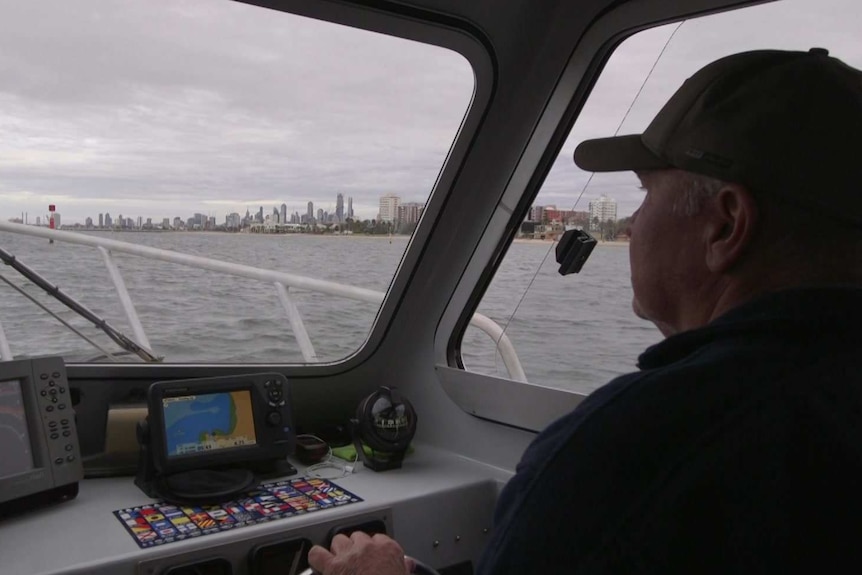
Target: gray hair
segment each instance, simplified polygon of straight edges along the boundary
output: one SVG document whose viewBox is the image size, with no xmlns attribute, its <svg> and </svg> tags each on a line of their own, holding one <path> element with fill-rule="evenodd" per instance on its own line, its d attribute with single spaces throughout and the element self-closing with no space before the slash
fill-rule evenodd
<svg viewBox="0 0 862 575">
<path fill-rule="evenodd" d="M 694 216 L 700 213 L 708 199 L 715 197 L 722 187 L 728 184 L 724 181 L 707 176 L 685 171 L 675 171 L 668 174 L 671 179 L 670 184 L 679 194 L 672 207 L 673 213 L 689 216 Z"/>
</svg>

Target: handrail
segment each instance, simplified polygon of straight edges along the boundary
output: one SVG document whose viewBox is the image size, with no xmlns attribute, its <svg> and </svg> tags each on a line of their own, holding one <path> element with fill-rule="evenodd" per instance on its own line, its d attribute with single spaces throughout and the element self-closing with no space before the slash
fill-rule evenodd
<svg viewBox="0 0 862 575">
<path fill-rule="evenodd" d="M 146 361 L 160 361 L 151 351 L 140 344 L 132 340 L 114 328 L 105 320 L 97 315 L 88 308 L 67 295 L 57 286 L 49 282 L 37 272 L 19 260 L 13 255 L 0 248 L 0 261 L 9 266 L 22 275 L 33 284 L 42 289 L 51 296 L 76 313 L 89 321 L 104 332 L 108 337 L 125 350 L 135 353 Z"/>
<path fill-rule="evenodd" d="M 29 294 L 22 288 L 12 282 L 0 273 L 0 281 L 2 281 L 25 298 L 44 311 L 68 329 L 104 354 L 106 358 L 112 361 L 116 361 L 114 355 L 106 348 L 87 336 L 38 300 L 33 296 Z M 101 321 L 94 324 L 101 329 L 103 329 L 107 324 Z M 5 340 L 5 334 L 2 333 L 2 326 L 0 326 L 0 334 Z M 8 359 L 14 359 L 10 351 L 8 355 Z M 114 342 L 122 345 L 125 342 L 116 340 Z M 2 343 L 0 343 L 0 350 L 3 349 Z M 149 360 L 145 355 L 142 359 Z M 0 360 L 4 355 L 0 354 Z M 72 310 L 78 312 L 77 308 Z M 134 353 L 131 349 L 129 353 Z M 8 349 L 8 341 L 6 344 Z"/>
<path fill-rule="evenodd" d="M 7 361 L 14 359 L 3 328 L 2 326 L 2 322 L 0 322 L 0 360 Z"/>
<path fill-rule="evenodd" d="M 276 285 L 279 297 L 287 313 L 294 335 L 299 343 L 306 361 L 317 359 L 296 307 L 290 300 L 286 289 L 277 287 L 305 289 L 339 297 L 378 304 L 382 303 L 386 293 L 373 290 L 271 270 L 265 270 L 246 265 L 229 262 L 105 238 L 101 238 L 78 233 L 0 221 L 0 230 L 25 235 L 96 248 L 101 251 L 113 280 L 124 309 L 135 332 L 143 331 L 127 292 L 123 295 L 124 285 L 118 269 L 113 263 L 109 252 L 124 253 L 271 283 Z M 510 378 L 516 381 L 527 382 L 526 376 L 513 345 L 503 329 L 484 314 L 475 313 L 471 319 L 470 324 L 485 332 L 494 340 Z"/>
</svg>

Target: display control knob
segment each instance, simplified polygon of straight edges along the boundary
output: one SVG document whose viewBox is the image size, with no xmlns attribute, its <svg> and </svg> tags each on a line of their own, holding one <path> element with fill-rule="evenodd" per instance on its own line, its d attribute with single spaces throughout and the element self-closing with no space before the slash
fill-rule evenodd
<svg viewBox="0 0 862 575">
<path fill-rule="evenodd" d="M 268 425 L 272 426 L 276 426 L 280 425 L 282 421 L 282 417 L 280 412 L 276 411 L 272 411 L 267 414 L 266 419 Z"/>
</svg>

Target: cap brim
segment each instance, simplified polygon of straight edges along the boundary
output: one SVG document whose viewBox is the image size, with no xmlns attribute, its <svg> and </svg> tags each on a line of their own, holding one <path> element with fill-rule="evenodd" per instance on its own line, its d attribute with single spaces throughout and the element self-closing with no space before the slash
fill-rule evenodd
<svg viewBox="0 0 862 575">
<path fill-rule="evenodd" d="M 639 135 L 626 135 L 615 137 L 587 140 L 579 144 L 574 153 L 574 160 L 577 166 L 584 170 L 596 172 L 626 171 L 630 170 L 635 171 L 667 168 L 671 166 L 668 162 L 658 157 L 645 147 Z"/>
</svg>

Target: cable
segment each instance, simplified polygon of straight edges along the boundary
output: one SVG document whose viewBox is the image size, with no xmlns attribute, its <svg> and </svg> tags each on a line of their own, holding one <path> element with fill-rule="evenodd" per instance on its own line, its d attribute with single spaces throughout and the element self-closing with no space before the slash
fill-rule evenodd
<svg viewBox="0 0 862 575">
<path fill-rule="evenodd" d="M 12 282 L 0 273 L 0 279 L 51 316 L 75 334 L 83 339 L 92 346 L 104 353 L 107 359 L 114 362 L 118 361 L 114 355 L 107 349 L 84 334 L 62 318 L 49 308 L 40 302 L 34 297 Z"/>
<path fill-rule="evenodd" d="M 97 315 L 88 308 L 67 295 L 57 286 L 50 283 L 41 275 L 22 262 L 12 254 L 0 248 L 0 261 L 11 267 L 32 283 L 43 290 L 49 295 L 100 329 L 119 346 L 128 351 L 136 354 L 147 362 L 161 362 L 163 358 L 155 356 L 151 351 L 137 343 L 114 328 L 105 320 Z"/>
<path fill-rule="evenodd" d="M 332 447 L 328 443 L 318 436 L 311 434 L 300 434 L 297 438 L 303 437 L 313 439 L 321 442 L 327 445 L 327 453 L 324 459 L 317 463 L 310 465 L 306 468 L 306 473 L 312 477 L 322 479 L 337 479 L 345 477 L 356 471 L 356 464 L 359 458 L 358 451 L 352 462 L 342 460 L 333 455 Z M 340 472 L 340 475 L 331 476 L 327 475 L 323 475 L 319 472 L 326 469 L 333 470 Z M 338 459 L 341 461 L 334 461 L 334 459 Z M 339 462 L 344 461 L 344 463 Z"/>
</svg>

